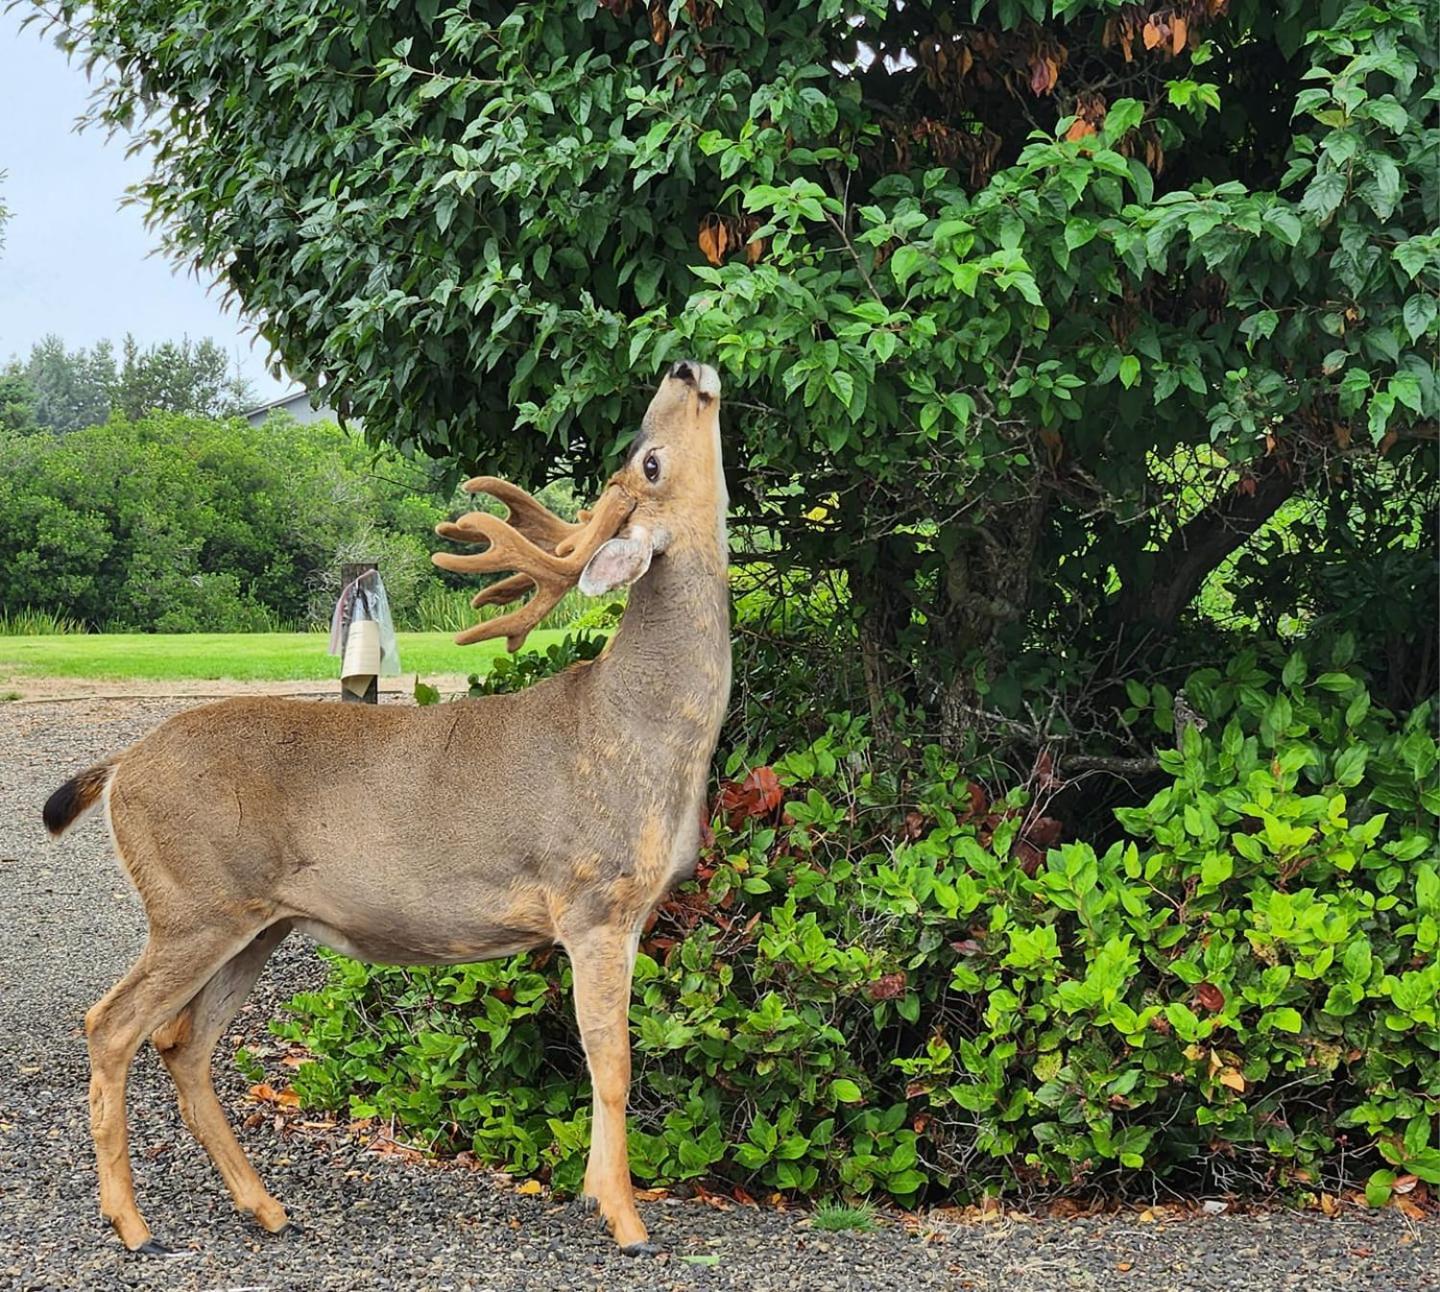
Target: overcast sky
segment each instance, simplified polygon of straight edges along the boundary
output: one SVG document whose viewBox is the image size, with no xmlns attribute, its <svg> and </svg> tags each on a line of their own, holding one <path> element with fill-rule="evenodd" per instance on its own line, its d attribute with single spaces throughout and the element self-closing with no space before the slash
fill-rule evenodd
<svg viewBox="0 0 1440 1292">
<path fill-rule="evenodd" d="M 265 370 L 265 343 L 256 343 L 235 310 L 222 309 L 218 293 L 155 253 L 156 238 L 145 230 L 139 209 L 120 205 L 125 189 L 147 173 L 144 158 L 125 156 L 124 142 L 93 129 L 77 134 L 73 124 L 85 107 L 89 89 L 85 75 L 33 27 L 19 31 L 20 14 L 0 8 L 0 172 L 0 197 L 11 213 L 0 252 L 0 362 L 23 356 L 45 333 L 57 333 L 72 348 L 110 337 L 117 345 L 128 331 L 144 345 L 172 339 L 212 337 L 235 356 L 259 403 L 289 391 L 294 383 L 272 380 Z"/>
</svg>

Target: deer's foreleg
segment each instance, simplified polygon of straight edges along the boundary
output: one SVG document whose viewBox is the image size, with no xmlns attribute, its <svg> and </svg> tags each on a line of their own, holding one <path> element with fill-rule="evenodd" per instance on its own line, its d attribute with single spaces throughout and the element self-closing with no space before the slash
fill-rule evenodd
<svg viewBox="0 0 1440 1292">
<path fill-rule="evenodd" d="M 289 1223 L 284 1208 L 269 1194 L 235 1136 L 214 1091 L 211 1075 L 212 1054 L 221 1034 L 251 990 L 267 960 L 289 931 L 289 923 L 280 923 L 265 930 L 220 968 L 181 1012 L 150 1037 L 176 1084 L 180 1112 L 188 1128 L 215 1164 L 240 1211 L 252 1215 L 267 1231 L 278 1232 Z"/>
<path fill-rule="evenodd" d="M 586 1196 L 598 1207 L 616 1241 L 627 1253 L 640 1254 L 653 1251 L 634 1202 L 626 1144 L 626 1113 L 631 1067 L 628 1013 L 637 937 L 630 929 L 603 925 L 564 939 L 572 963 L 576 1013 L 591 1075 L 593 1092 L 592 1140 L 584 1187 Z"/>
</svg>

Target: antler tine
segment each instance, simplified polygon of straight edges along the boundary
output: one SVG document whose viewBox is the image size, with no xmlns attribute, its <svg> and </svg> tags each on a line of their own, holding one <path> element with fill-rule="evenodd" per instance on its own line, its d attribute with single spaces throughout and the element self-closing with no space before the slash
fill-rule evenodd
<svg viewBox="0 0 1440 1292">
<path fill-rule="evenodd" d="M 463 487 L 466 493 L 487 493 L 505 505 L 508 511 L 507 520 L 512 528 L 538 545 L 553 551 L 559 544 L 582 528 L 586 515 L 581 513 L 581 524 L 568 522 L 557 516 L 530 494 L 517 486 L 498 477 L 482 476 L 467 480 Z"/>
<path fill-rule="evenodd" d="M 497 572 L 508 570 L 516 572 L 479 592 L 472 600 L 473 606 L 513 602 L 532 584 L 535 593 L 523 607 L 457 634 L 455 640 L 462 645 L 503 635 L 511 652 L 517 651 L 527 635 L 575 584 L 593 553 L 619 530 L 634 508 L 634 498 L 613 480 L 590 513 L 581 512 L 583 523 L 571 524 L 555 516 L 523 490 L 495 477 L 479 477 L 467 483 L 467 491 L 491 493 L 511 509 L 507 520 L 479 511 L 437 526 L 440 536 L 463 542 L 488 542 L 487 550 L 474 554 L 435 553 L 431 558 L 437 566 L 457 572 Z"/>
</svg>

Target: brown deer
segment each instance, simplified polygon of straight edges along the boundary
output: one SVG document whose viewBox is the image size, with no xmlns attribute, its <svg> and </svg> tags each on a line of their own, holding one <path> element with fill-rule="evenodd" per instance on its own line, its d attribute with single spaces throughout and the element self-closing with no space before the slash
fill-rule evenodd
<svg viewBox="0 0 1440 1292">
<path fill-rule="evenodd" d="M 58 789 L 43 808 L 46 827 L 57 836 L 88 808 L 103 803 L 118 858 L 140 894 L 150 927 L 147 944 L 132 970 L 86 1015 L 101 1210 L 129 1249 L 163 1254 L 134 1202 L 124 1094 L 131 1059 L 148 1034 L 174 1079 L 184 1121 L 215 1163 L 239 1208 L 274 1233 L 289 1223 L 233 1136 L 210 1081 L 211 1052 L 274 949 L 292 929 L 355 958 L 395 964 L 461 964 L 558 943 L 572 960 L 576 1014 L 593 1084 L 594 1114 L 584 1193 L 626 1253 L 653 1252 L 634 1202 L 626 1151 L 631 976 L 640 929 L 657 902 L 694 868 L 708 769 L 729 697 L 730 664 L 725 487 L 718 426 L 720 383 L 712 368 L 682 360 L 662 380 L 627 461 L 580 524 L 566 524 L 518 488 L 488 477 L 467 484 L 508 504 L 509 520 L 474 512 L 438 530 L 445 537 L 490 545 L 477 555 L 436 554 L 436 564 L 460 571 L 517 571 L 476 596 L 475 605 L 513 601 L 535 586 L 527 605 L 458 635 L 461 643 L 504 635 L 512 651 L 572 585 L 592 595 L 631 584 L 624 620 L 601 656 L 518 693 L 416 709 L 239 698 L 185 712 Z"/>
</svg>

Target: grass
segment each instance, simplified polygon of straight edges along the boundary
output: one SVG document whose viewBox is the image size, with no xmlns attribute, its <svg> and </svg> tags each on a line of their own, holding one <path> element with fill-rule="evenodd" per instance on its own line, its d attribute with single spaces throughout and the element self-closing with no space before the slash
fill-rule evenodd
<svg viewBox="0 0 1440 1292">
<path fill-rule="evenodd" d="M 328 634 L 312 633 L 206 634 L 100 634 L 0 637 L 0 674 L 16 678 L 45 676 L 113 680 L 337 681 L 339 660 L 327 654 Z M 491 661 L 505 649 L 503 641 L 489 641 L 459 648 L 447 633 L 397 633 L 402 669 L 425 676 L 487 671 Z M 538 630 L 531 633 L 525 649 L 542 651 L 565 635 L 561 630 Z"/>
<path fill-rule="evenodd" d="M 84 623 L 51 611 L 33 609 L 26 607 L 15 611 L 0 609 L 0 636 L 74 634 L 86 633 L 87 629 Z"/>
<path fill-rule="evenodd" d="M 836 1202 L 824 1202 L 817 1207 L 810 1217 L 811 1229 L 833 1232 L 849 1230 L 869 1233 L 877 1228 L 875 1207 L 867 1202 L 852 1206 Z"/>
</svg>

